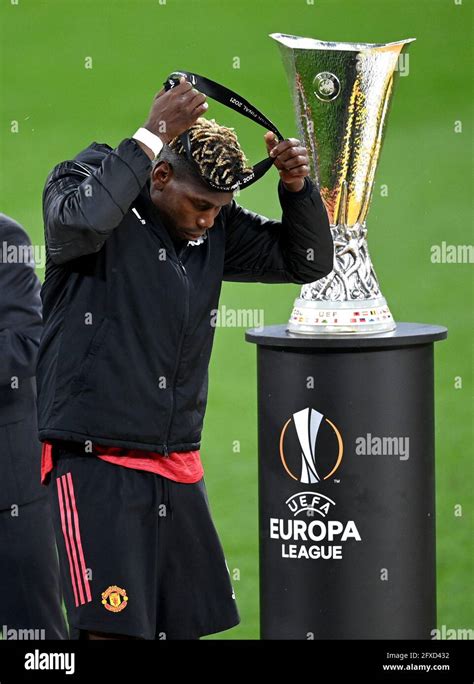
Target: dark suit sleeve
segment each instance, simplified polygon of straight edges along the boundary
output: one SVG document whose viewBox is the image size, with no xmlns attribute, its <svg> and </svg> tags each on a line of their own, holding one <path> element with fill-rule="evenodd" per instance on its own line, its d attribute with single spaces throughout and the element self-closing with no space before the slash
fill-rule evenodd
<svg viewBox="0 0 474 684">
<path fill-rule="evenodd" d="M 304 187 L 300 192 L 292 193 L 285 189 L 280 180 L 278 190 L 282 213 L 281 221 L 271 220 L 241 207 L 234 201 L 224 211 L 224 219 L 226 231 L 226 244 L 224 270 L 224 280 L 247 282 L 280 283 L 294 283 L 301 284 L 313 282 L 330 273 L 333 267 L 333 244 L 327 214 L 318 191 L 310 179 L 306 178 Z"/>
<path fill-rule="evenodd" d="M 36 358 L 42 329 L 40 283 L 34 271 L 34 262 L 28 259 L 31 254 L 29 238 L 21 226 L 4 214 L 0 214 L 0 386 L 10 384 L 13 377 L 27 378 L 35 375 Z"/>
<path fill-rule="evenodd" d="M 60 163 L 48 177 L 43 194 L 43 213 L 47 246 L 49 255 L 55 264 L 62 264 L 84 255 L 98 252 L 112 232 L 118 226 L 143 187 L 151 170 L 151 160 L 133 139 L 127 138 L 121 142 L 117 148 L 107 153 L 93 165 L 89 164 L 90 174 L 84 174 L 81 165 L 73 161 Z"/>
</svg>

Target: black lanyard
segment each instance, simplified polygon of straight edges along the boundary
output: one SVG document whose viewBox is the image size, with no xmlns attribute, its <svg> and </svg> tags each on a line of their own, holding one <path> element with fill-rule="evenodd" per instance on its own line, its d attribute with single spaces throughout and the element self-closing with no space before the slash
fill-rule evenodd
<svg viewBox="0 0 474 684">
<path fill-rule="evenodd" d="M 166 91 L 179 84 L 180 77 L 185 76 L 187 80 L 201 92 L 253 121 L 266 129 L 272 131 L 281 142 L 284 138 L 276 126 L 261 112 L 238 94 L 222 85 L 207 78 L 194 73 L 177 71 L 172 73 L 163 84 Z M 207 178 L 202 178 L 216 190 L 230 192 L 242 187 L 248 187 L 261 178 L 273 164 L 274 159 L 268 157 L 253 166 L 252 171 L 245 175 L 238 181 L 230 186 L 219 186 Z M 188 159 L 194 162 L 192 158 L 188 130 L 179 136 Z"/>
</svg>

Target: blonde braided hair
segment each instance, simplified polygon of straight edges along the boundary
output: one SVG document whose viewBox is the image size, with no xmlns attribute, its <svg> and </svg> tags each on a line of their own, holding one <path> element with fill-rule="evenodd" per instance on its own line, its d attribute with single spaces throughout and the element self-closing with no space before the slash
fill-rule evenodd
<svg viewBox="0 0 474 684">
<path fill-rule="evenodd" d="M 241 176 L 252 170 L 240 146 L 234 129 L 219 125 L 214 119 L 207 119 L 201 116 L 188 131 L 192 157 L 196 163 L 202 176 L 221 186 L 230 186 L 239 180 Z M 169 148 L 175 153 L 182 157 L 187 157 L 179 137 L 176 137 L 169 142 Z"/>
</svg>

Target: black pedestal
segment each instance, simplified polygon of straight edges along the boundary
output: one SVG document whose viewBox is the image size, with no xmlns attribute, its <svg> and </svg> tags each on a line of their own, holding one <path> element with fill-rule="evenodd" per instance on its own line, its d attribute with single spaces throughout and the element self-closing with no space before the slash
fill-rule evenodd
<svg viewBox="0 0 474 684">
<path fill-rule="evenodd" d="M 395 332 L 360 336 L 304 336 L 287 333 L 284 324 L 246 332 L 246 340 L 258 344 L 259 499 L 261 639 L 429 639 L 436 624 L 433 342 L 447 338 L 446 327 L 398 322 Z"/>
</svg>

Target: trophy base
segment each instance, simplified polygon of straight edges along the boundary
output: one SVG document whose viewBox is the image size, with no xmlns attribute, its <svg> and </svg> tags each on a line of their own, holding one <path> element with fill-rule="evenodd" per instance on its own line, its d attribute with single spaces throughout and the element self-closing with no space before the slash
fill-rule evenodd
<svg viewBox="0 0 474 684">
<path fill-rule="evenodd" d="M 329 335 L 340 334 L 366 334 L 392 331 L 397 327 L 385 299 L 381 297 L 376 299 L 343 301 L 319 301 L 296 298 L 287 330 L 292 333 L 303 334 L 325 334 Z"/>
</svg>

